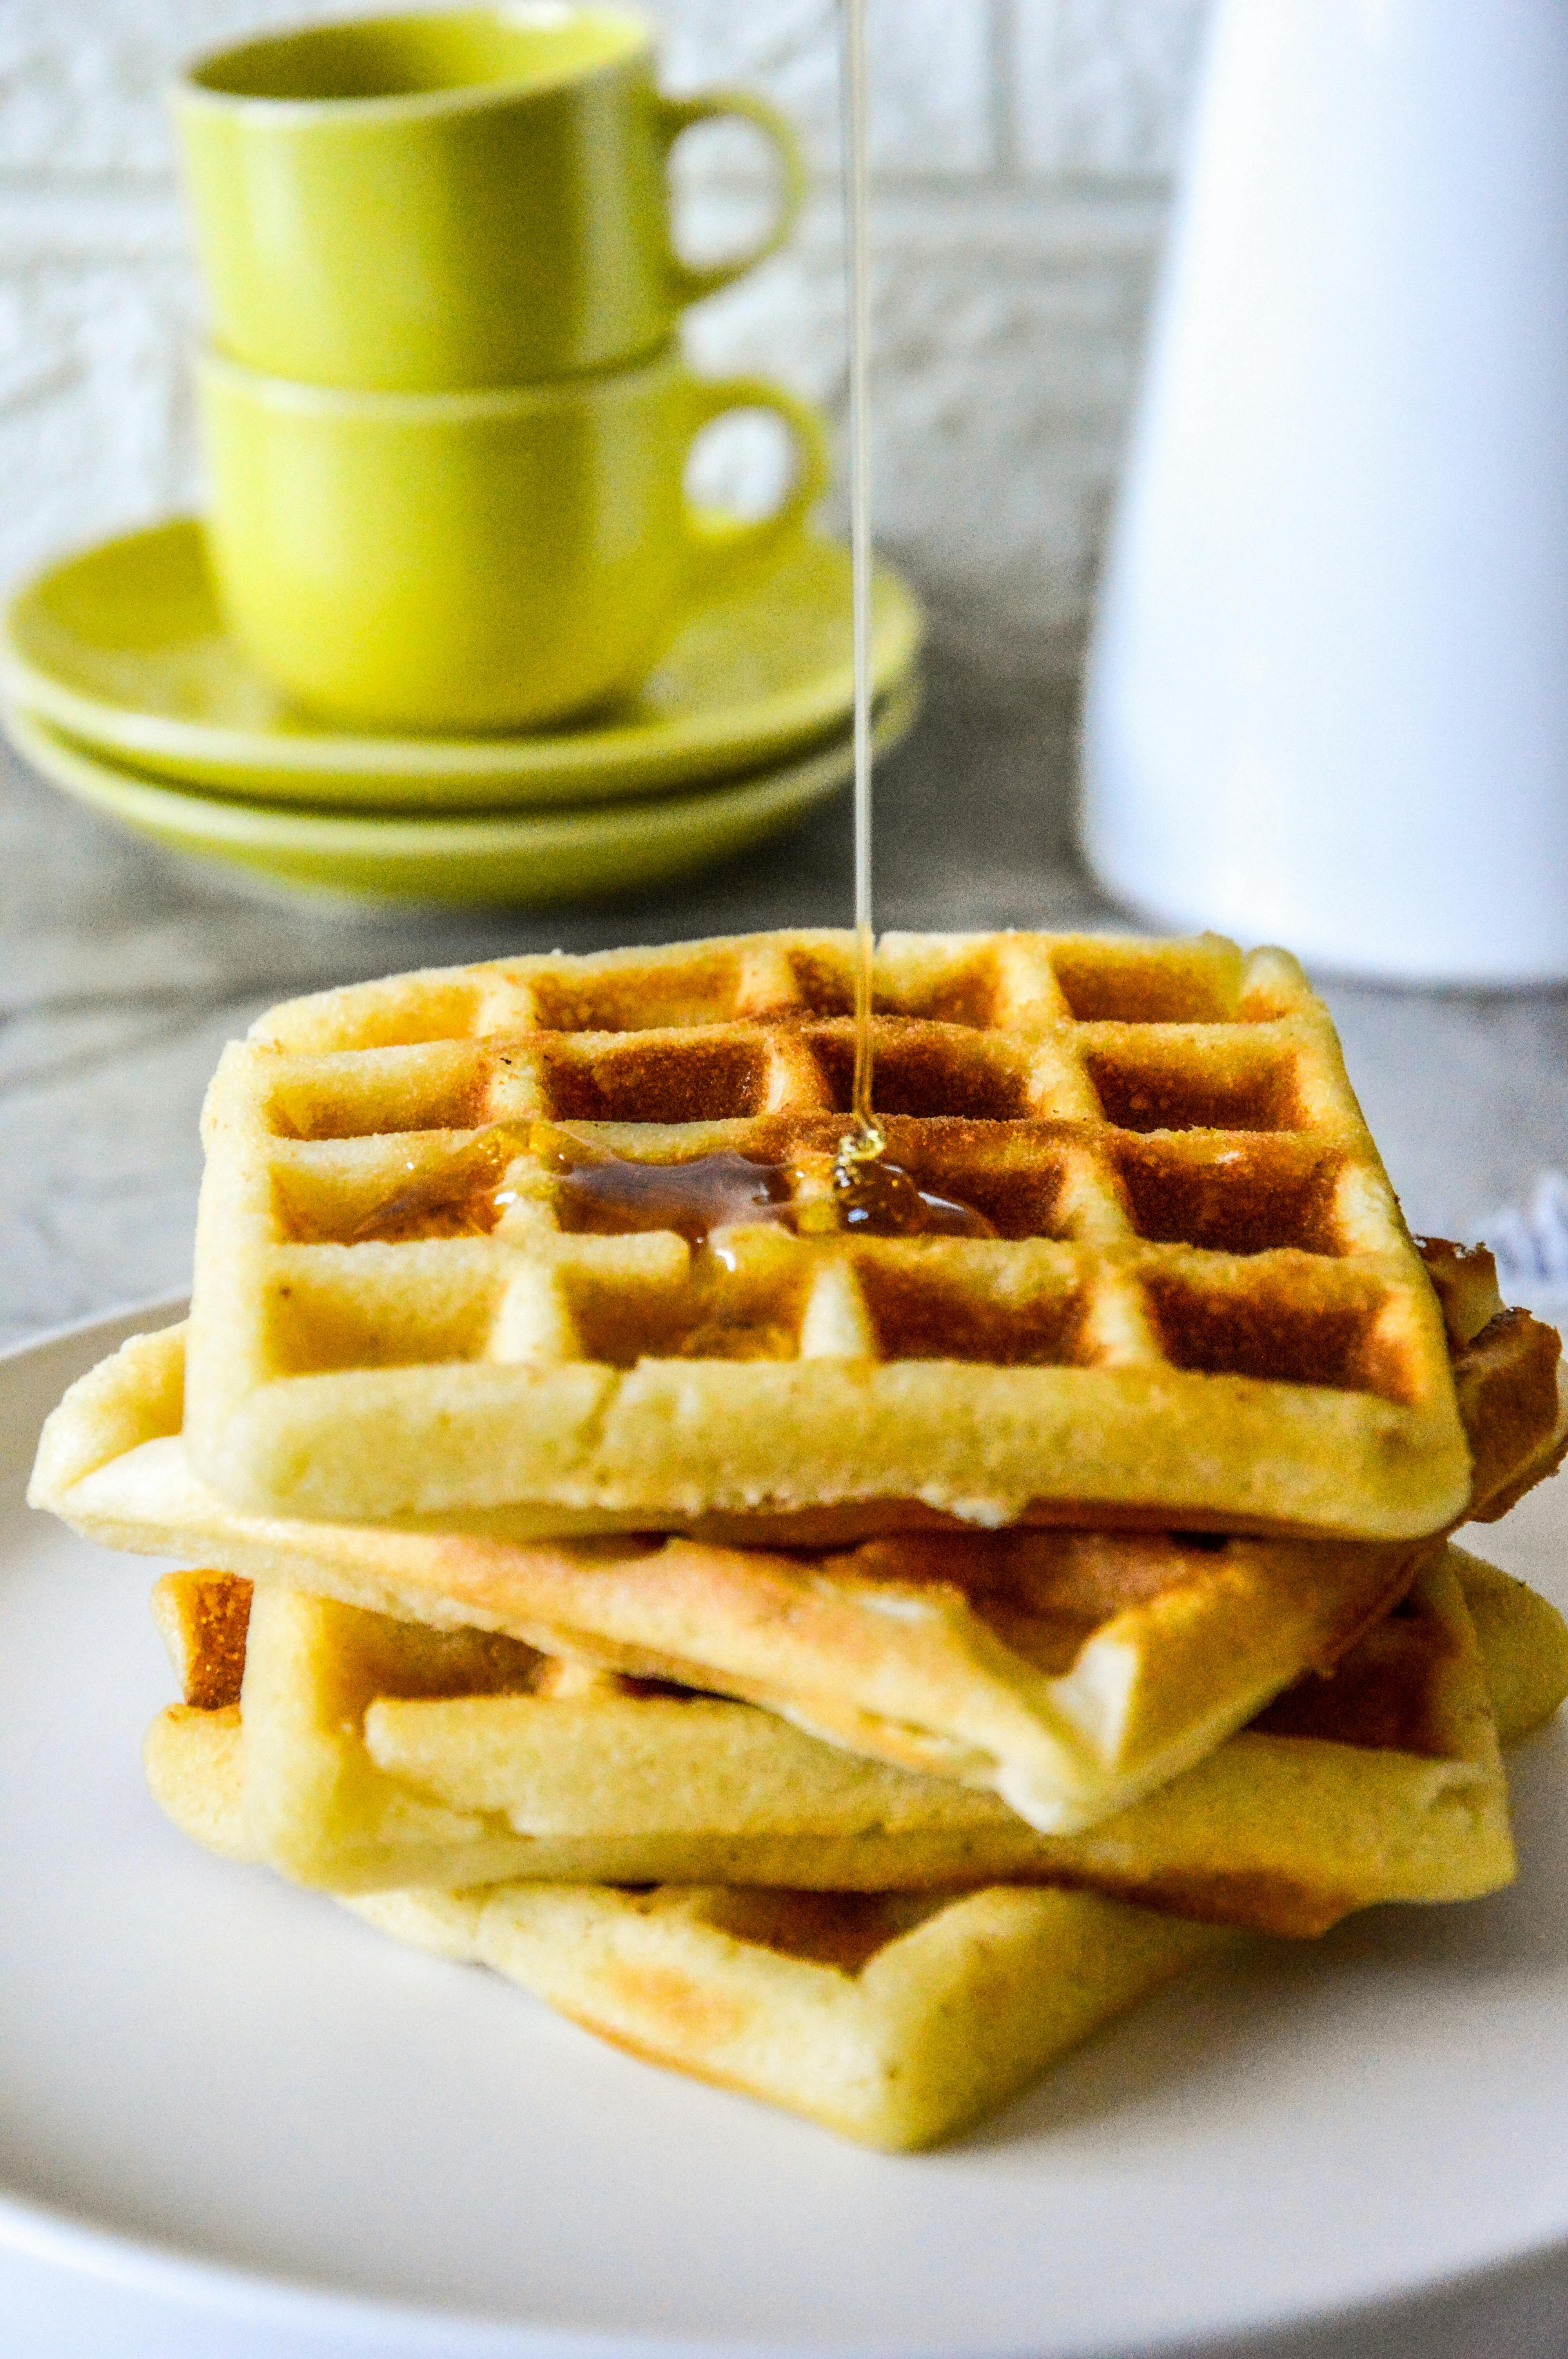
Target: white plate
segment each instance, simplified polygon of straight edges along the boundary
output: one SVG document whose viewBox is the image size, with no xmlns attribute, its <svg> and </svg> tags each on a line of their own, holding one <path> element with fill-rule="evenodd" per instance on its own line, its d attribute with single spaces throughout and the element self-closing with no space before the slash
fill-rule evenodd
<svg viewBox="0 0 1568 2359">
<path fill-rule="evenodd" d="M 206 1857 L 168 1830 L 141 1788 L 137 1745 L 171 1684 L 145 1608 L 151 1567 L 88 1548 L 18 1504 L 38 1424 L 68 1380 L 162 1310 L 78 1331 L 0 1362 L 0 1426 L 7 1464 L 0 1534 L 0 2314 L 5 2359 L 310 2359 L 351 2351 L 432 2359 L 654 2359 L 654 2351 L 885 2354 L 887 2359 L 1209 2351 L 1269 2327 L 1268 2352 L 1531 2359 L 1560 2352 L 1568 2303 L 1568 1735 L 1556 1729 L 1521 1750 L 1515 1774 L 1524 1875 L 1509 1895 L 1448 1910 L 1387 1909 L 1173 1992 L 1098 2039 L 968 2142 L 927 2158 L 881 2158 L 747 2101 L 656 2071 L 597 2043 L 497 1980 L 399 1950 L 321 1898 Z M 1568 1484 L 1552 1484 L 1489 1539 L 1494 1553 L 1567 1603 Z"/>
</svg>

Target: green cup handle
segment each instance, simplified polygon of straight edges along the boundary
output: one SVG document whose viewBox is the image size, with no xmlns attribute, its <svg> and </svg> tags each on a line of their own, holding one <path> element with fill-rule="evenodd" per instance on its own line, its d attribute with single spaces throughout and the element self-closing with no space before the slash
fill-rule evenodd
<svg viewBox="0 0 1568 2359">
<path fill-rule="evenodd" d="M 704 426 L 734 410 L 766 409 L 780 417 L 791 431 L 796 452 L 795 478 L 784 500 L 772 515 L 753 520 L 725 519 L 688 506 L 687 518 L 694 592 L 704 592 L 741 571 L 799 530 L 830 481 L 830 459 L 826 426 L 817 412 L 807 403 L 764 378 L 737 377 L 721 381 L 689 381 L 688 447 Z"/>
<path fill-rule="evenodd" d="M 806 164 L 795 131 L 786 116 L 765 100 L 741 90 L 719 89 L 684 99 L 661 98 L 666 153 L 683 131 L 697 122 L 738 115 L 759 126 L 773 143 L 783 170 L 784 185 L 778 213 L 765 237 L 744 253 L 707 267 L 689 266 L 672 255 L 670 268 L 675 299 L 683 306 L 719 290 L 757 266 L 784 245 L 797 220 L 806 190 Z"/>
</svg>

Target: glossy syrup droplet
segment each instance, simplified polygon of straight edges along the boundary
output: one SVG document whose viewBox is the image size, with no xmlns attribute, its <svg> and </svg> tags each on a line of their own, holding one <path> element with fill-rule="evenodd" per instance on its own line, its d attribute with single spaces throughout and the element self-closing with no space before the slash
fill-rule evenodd
<svg viewBox="0 0 1568 2359">
<path fill-rule="evenodd" d="M 842 1153 L 834 1178 L 843 1229 L 853 1234 L 882 1236 L 946 1235 L 976 1238 L 996 1238 L 1000 1233 L 986 1216 L 966 1202 L 923 1189 L 912 1174 L 882 1155 L 849 1159 Z"/>
</svg>

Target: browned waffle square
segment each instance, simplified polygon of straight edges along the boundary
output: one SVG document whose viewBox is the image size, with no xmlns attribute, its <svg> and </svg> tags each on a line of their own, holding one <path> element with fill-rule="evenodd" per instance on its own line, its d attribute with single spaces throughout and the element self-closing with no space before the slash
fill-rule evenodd
<svg viewBox="0 0 1568 2359">
<path fill-rule="evenodd" d="M 1438 1309 L 1348 1085 L 1329 1019 L 1288 956 L 1226 944 L 1010 935 L 885 938 L 878 953 L 876 1100 L 894 1158 L 925 1189 L 979 1209 L 996 1235 L 864 1235 L 846 1227 L 831 1176 L 853 1065 L 849 938 L 825 933 L 764 936 L 587 958 L 531 958 L 391 980 L 285 1006 L 225 1056 L 209 1099 L 186 1430 L 194 1464 L 220 1494 L 251 1509 L 326 1520 L 492 1519 L 492 1528 L 577 1530 L 803 1516 L 815 1538 L 917 1520 L 1137 1522 L 1402 1538 L 1435 1530 L 1460 1511 L 1468 1473 Z M 641 1166 L 606 1213 L 603 1158 Z"/>
</svg>

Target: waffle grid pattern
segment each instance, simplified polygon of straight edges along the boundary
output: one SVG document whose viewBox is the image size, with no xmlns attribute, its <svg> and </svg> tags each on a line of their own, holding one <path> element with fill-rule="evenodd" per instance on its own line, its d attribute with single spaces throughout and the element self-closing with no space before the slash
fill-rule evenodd
<svg viewBox="0 0 1568 2359">
<path fill-rule="evenodd" d="M 906 1495 L 984 1521 L 1086 1505 L 1389 1535 L 1436 1528 L 1462 1501 L 1466 1470 L 1437 1310 L 1346 1080 L 1330 1022 L 1290 958 L 1206 939 L 1173 943 L 1028 935 L 884 938 L 878 953 L 876 1100 L 893 1158 L 925 1188 L 982 1212 L 996 1238 L 848 1234 L 831 1184 L 853 1064 L 849 940 L 829 933 L 752 938 L 589 958 L 524 959 L 367 985 L 285 1006 L 226 1058 L 211 1097 L 193 1332 L 192 1445 L 210 1481 L 245 1504 L 334 1516 L 479 1509 L 525 1500 L 658 1521 Z M 639 1210 L 635 1233 L 607 1235 L 578 1163 L 608 1155 L 664 1168 L 717 1156 L 758 1169 L 756 1195 L 715 1249 Z M 488 1454 L 478 1430 L 410 1487 L 373 1474 L 344 1414 L 352 1386 L 408 1440 L 464 1424 L 453 1371 L 480 1372 L 483 1427 L 503 1370 L 541 1448 Z M 1007 1424 L 1009 1397 L 1044 1445 L 1013 1432 L 978 1485 L 946 1474 L 925 1449 L 935 1408 Z M 839 1422 L 833 1450 L 800 1430 L 802 1363 L 863 1373 L 825 1404 Z M 760 1416 L 771 1419 L 772 1474 L 734 1445 Z M 1188 1499 L 1165 1478 L 1196 1441 L 1207 1465 Z M 315 1447 L 279 1397 L 302 1377 L 319 1397 L 299 1406 Z M 1276 1463 L 1240 1465 L 1249 1416 Z M 1213 1378 L 1241 1379 L 1227 1409 L 1218 1415 Z M 656 1396 L 627 1431 L 628 1388 Z"/>
</svg>

